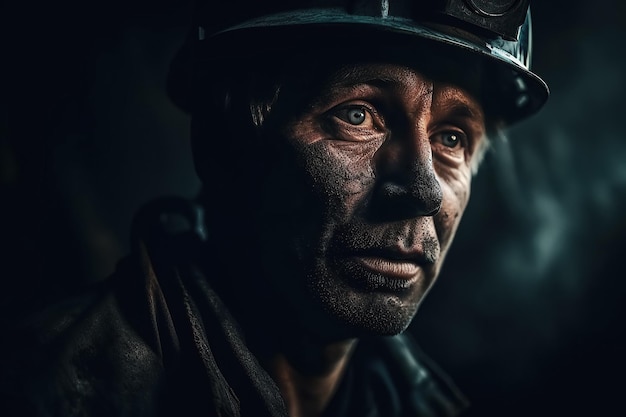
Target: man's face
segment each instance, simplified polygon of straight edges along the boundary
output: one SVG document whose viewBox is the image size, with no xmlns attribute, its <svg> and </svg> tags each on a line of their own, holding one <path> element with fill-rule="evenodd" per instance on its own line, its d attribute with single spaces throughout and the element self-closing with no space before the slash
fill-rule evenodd
<svg viewBox="0 0 626 417">
<path fill-rule="evenodd" d="M 314 85 L 314 94 L 300 94 L 311 87 L 312 80 L 301 78 L 285 85 L 276 108 L 271 140 L 278 141 L 281 156 L 264 183 L 264 200 L 259 211 L 260 245 L 264 273 L 274 286 L 318 334 L 357 335 L 364 333 L 396 334 L 408 326 L 424 296 L 435 280 L 469 198 L 472 160 L 485 133 L 483 110 L 469 93 L 451 84 L 432 81 L 409 67 L 393 64 L 359 64 L 342 66 Z"/>
</svg>

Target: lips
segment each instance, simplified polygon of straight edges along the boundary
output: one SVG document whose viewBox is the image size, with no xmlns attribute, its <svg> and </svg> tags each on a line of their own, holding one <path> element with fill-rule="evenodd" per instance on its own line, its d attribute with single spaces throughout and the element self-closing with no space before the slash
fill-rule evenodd
<svg viewBox="0 0 626 417">
<path fill-rule="evenodd" d="M 424 255 L 417 251 L 403 251 L 395 248 L 387 249 L 376 249 L 356 251 L 341 258 L 340 267 L 344 269 L 347 282 L 359 288 L 370 291 L 403 292 L 408 290 L 424 276 L 424 267 L 431 264 Z"/>
<path fill-rule="evenodd" d="M 367 268 L 376 273 L 386 276 L 393 277 L 397 279 L 403 279 L 408 280 L 416 276 L 421 269 L 417 263 L 407 260 L 390 259 L 378 257 L 355 257 L 355 259 L 359 261 Z"/>
</svg>

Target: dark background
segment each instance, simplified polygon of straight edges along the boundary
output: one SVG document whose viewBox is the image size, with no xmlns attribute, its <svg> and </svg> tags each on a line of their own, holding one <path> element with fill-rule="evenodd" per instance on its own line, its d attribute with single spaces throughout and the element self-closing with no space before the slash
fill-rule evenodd
<svg viewBox="0 0 626 417">
<path fill-rule="evenodd" d="M 410 331 L 416 335 L 423 348 L 452 376 L 474 404 L 468 416 L 624 416 L 626 276 L 622 264 L 626 230 L 626 166 L 624 52 L 626 8 L 619 0 L 534 1 L 534 70 L 548 82 L 553 93 L 543 112 L 510 130 L 507 141 L 496 143 L 475 179 L 472 199 L 439 281 L 425 301 Z M 19 312 L 25 295 L 34 303 L 60 289 L 106 277 L 127 250 L 131 217 L 142 203 L 166 193 L 192 197 L 198 188 L 189 153 L 187 117 L 169 102 L 164 89 L 168 62 L 182 40 L 189 20 L 189 1 L 176 2 L 172 0 L 19 2 L 13 0 L 4 6 L 5 34 L 0 63 L 5 70 L 0 131 L 0 238 L 2 258 L 2 304 L 10 314 Z"/>
</svg>

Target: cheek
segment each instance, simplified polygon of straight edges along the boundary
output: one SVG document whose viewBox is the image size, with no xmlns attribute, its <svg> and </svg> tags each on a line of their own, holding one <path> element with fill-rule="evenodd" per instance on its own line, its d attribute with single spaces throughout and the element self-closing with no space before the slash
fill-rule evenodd
<svg viewBox="0 0 626 417">
<path fill-rule="evenodd" d="M 372 162 L 373 155 L 381 144 L 377 142 L 357 143 L 321 140 L 302 148 L 300 163 L 309 182 L 308 186 L 311 192 L 311 197 L 317 202 L 316 206 L 324 212 L 327 219 L 342 223 L 346 221 L 366 204 L 374 186 L 375 178 Z"/>
<path fill-rule="evenodd" d="M 337 228 L 349 222 L 361 207 L 365 206 L 374 186 L 374 173 L 371 160 L 380 143 L 356 143 L 328 140 L 305 141 L 301 138 L 297 141 L 287 141 L 288 149 L 272 171 L 266 183 L 262 213 L 263 247 L 273 247 L 275 254 L 282 253 L 306 263 L 305 259 L 311 260 L 318 254 L 325 252 Z"/>
<path fill-rule="evenodd" d="M 463 213 L 469 200 L 471 188 L 471 175 L 469 171 L 458 171 L 454 176 L 450 175 L 443 177 L 438 176 L 443 192 L 443 200 L 441 210 L 435 217 L 435 224 L 441 245 L 443 254 L 446 252 L 458 227 Z"/>
</svg>

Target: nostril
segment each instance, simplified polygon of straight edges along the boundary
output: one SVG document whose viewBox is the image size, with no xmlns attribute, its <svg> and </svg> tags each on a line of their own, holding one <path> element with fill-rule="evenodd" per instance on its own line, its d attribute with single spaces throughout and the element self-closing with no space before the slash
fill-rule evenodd
<svg viewBox="0 0 626 417">
<path fill-rule="evenodd" d="M 396 135 L 394 140 L 387 141 L 384 146 L 380 148 L 375 172 L 377 185 L 372 196 L 372 213 L 384 221 L 390 221 L 427 216 L 433 216 L 439 212 L 443 198 L 443 192 L 434 170 L 431 146 L 429 140 L 425 135 L 423 141 L 419 140 L 422 136 L 418 137 L 410 136 L 411 142 L 404 141 L 405 136 Z"/>
<path fill-rule="evenodd" d="M 434 183 L 420 186 L 408 186 L 397 182 L 387 181 L 380 185 L 374 195 L 372 203 L 373 212 L 379 220 L 391 221 L 426 216 L 435 216 L 439 211 L 442 204 L 442 193 L 438 181 Z"/>
</svg>

